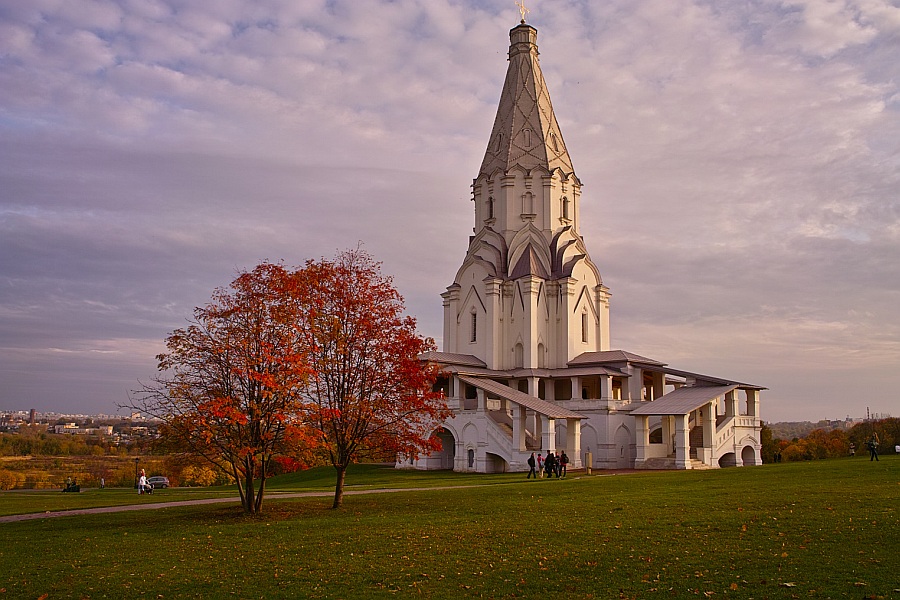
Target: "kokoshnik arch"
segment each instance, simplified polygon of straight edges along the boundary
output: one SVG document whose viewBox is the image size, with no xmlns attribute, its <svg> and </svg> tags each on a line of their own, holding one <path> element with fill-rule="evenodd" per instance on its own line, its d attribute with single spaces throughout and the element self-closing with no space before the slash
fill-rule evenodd
<svg viewBox="0 0 900 600">
<path fill-rule="evenodd" d="M 419 459 L 398 458 L 397 467 L 482 472 L 525 471 L 531 452 L 566 451 L 572 468 L 707 468 L 761 464 L 759 386 L 670 368 L 667 364 L 626 351 L 610 349 L 610 294 L 579 232 L 582 183 L 575 174 L 538 61 L 537 30 L 527 24 L 523 21 L 510 31 L 509 66 L 484 159 L 473 185 L 474 229 L 464 261 L 443 296 L 443 350 L 421 357 L 440 366 L 444 374 L 436 385 L 443 390 L 454 415 L 433 432 L 443 441 L 443 451 Z"/>
</svg>

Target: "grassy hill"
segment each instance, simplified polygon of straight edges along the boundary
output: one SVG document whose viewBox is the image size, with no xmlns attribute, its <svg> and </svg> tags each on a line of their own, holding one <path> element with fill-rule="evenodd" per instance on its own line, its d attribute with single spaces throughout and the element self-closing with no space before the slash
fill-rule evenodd
<svg viewBox="0 0 900 600">
<path fill-rule="evenodd" d="M 479 476 L 444 473 L 409 473 L 371 466 L 356 468 L 347 478 L 354 487 L 430 487 L 423 491 L 347 496 L 343 510 L 330 511 L 330 498 L 286 499 L 271 495 L 260 518 L 242 517 L 238 505 L 217 505 L 57 518 L 0 524 L 0 585 L 7 597 L 92 598 L 360 598 L 396 596 L 518 598 L 900 598 L 900 458 L 888 457 L 877 463 L 857 458 L 693 472 L 660 472 L 587 476 L 574 474 L 565 480 L 524 480 L 522 474 Z M 325 489 L 333 484 L 333 472 L 323 469 L 282 477 L 272 483 L 279 492 Z M 18 502 L 10 491 L 0 495 L 0 504 Z M 79 495 L 91 502 L 103 491 Z M 446 485 L 476 485 L 454 489 L 434 489 Z"/>
</svg>

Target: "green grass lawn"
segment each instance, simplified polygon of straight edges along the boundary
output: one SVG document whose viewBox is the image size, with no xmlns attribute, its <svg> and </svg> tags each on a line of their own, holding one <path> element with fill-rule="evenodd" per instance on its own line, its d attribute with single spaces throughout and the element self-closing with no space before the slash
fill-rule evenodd
<svg viewBox="0 0 900 600">
<path fill-rule="evenodd" d="M 330 511 L 331 498 L 281 499 L 272 494 L 261 517 L 243 517 L 237 505 L 217 505 L 34 520 L 0 525 L 0 598 L 53 598 L 358 598 L 391 596 L 517 598 L 900 598 L 900 458 L 886 457 L 878 463 L 849 459 L 711 471 L 572 476 L 565 480 L 525 481 L 523 475 L 477 476 L 442 473 L 402 473 L 369 467 L 352 472 L 347 482 L 356 486 L 413 487 L 489 484 L 470 488 L 346 496 L 343 510 Z M 330 488 L 326 470 L 280 478 L 273 487 L 283 492 Z M 16 492 L 0 495 L 2 504 Z"/>
</svg>

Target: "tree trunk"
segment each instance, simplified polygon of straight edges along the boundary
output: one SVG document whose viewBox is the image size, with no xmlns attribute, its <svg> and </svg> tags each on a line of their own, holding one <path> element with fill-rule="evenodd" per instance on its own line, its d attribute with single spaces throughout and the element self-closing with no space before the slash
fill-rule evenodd
<svg viewBox="0 0 900 600">
<path fill-rule="evenodd" d="M 246 470 L 245 473 L 245 497 L 244 510 L 249 514 L 254 514 L 255 504 L 254 491 L 254 469 L 255 465 L 251 459 L 247 457 L 244 464 Z"/>
<path fill-rule="evenodd" d="M 265 486 L 266 482 L 265 472 L 263 469 L 263 473 L 260 479 L 259 487 L 257 492 L 257 496 L 255 506 L 255 514 L 260 514 L 264 495 Z"/>
<path fill-rule="evenodd" d="M 344 484 L 346 470 L 346 466 L 336 466 L 337 474 L 337 480 L 335 490 L 334 500 L 332 508 L 336 509 L 341 507 L 343 498 Z"/>
<path fill-rule="evenodd" d="M 246 508 L 246 496 L 242 479 L 241 473 L 237 467 L 235 462 L 232 461 L 231 464 L 232 468 L 232 472 L 237 485 L 242 506 Z"/>
</svg>

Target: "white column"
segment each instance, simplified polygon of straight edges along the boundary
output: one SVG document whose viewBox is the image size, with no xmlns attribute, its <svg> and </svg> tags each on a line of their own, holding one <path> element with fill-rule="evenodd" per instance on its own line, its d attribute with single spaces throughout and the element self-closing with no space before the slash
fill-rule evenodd
<svg viewBox="0 0 900 600">
<path fill-rule="evenodd" d="M 500 292 L 501 279 L 485 279 L 486 313 L 486 322 L 484 327 L 485 337 L 485 355 L 488 369 L 502 369 L 502 346 L 500 342 L 500 320 L 502 312 L 500 305 Z"/>
<path fill-rule="evenodd" d="M 675 415 L 675 456 L 676 468 L 682 469 L 686 469 L 690 468 L 689 431 L 688 422 L 689 414 Z"/>
<path fill-rule="evenodd" d="M 555 428 L 555 420 L 544 415 L 541 415 L 542 425 L 542 434 L 541 436 L 543 449 L 548 452 L 556 452 L 555 442 L 556 435 Z"/>
<path fill-rule="evenodd" d="M 513 434 L 512 444 L 515 449 L 519 451 L 526 451 L 526 438 L 525 434 L 526 430 L 525 424 L 526 414 L 526 409 L 520 405 L 513 403 L 512 408 Z"/>
<path fill-rule="evenodd" d="M 635 417 L 636 433 L 636 466 L 642 463 L 646 460 L 649 447 L 649 417 L 645 415 L 639 415 Z"/>
<path fill-rule="evenodd" d="M 608 401 L 612 399 L 611 386 L 611 377 L 608 375 L 599 375 L 599 383 L 600 387 L 599 394 L 599 399 L 601 400 Z"/>
<path fill-rule="evenodd" d="M 703 430 L 704 462 L 712 467 L 714 452 L 714 441 L 716 430 L 716 414 L 717 398 L 706 405 L 703 409 Z"/>
<path fill-rule="evenodd" d="M 541 279 L 535 276 L 528 276 L 518 280 L 523 297 L 524 307 L 524 322 L 522 326 L 524 353 L 524 367 L 531 369 L 537 368 L 537 360 L 538 312 L 539 292 L 541 288 Z"/>
<path fill-rule="evenodd" d="M 733 390 L 725 394 L 725 416 L 730 418 L 739 415 L 739 409 L 738 402 L 739 404 L 738 392 L 737 390 Z"/>
<path fill-rule="evenodd" d="M 665 373 L 653 373 L 653 400 L 656 400 L 663 396 L 665 392 Z"/>
<path fill-rule="evenodd" d="M 571 377 L 572 397 L 573 400 L 578 400 L 582 399 L 582 391 L 581 378 L 576 376 L 577 377 Z"/>
<path fill-rule="evenodd" d="M 457 284 L 453 284 L 441 295 L 443 299 L 444 317 L 443 330 L 444 334 L 443 347 L 444 351 L 449 352 L 459 352 L 457 345 L 457 334 L 459 325 L 458 321 L 459 303 L 459 294 L 460 286 Z"/>
<path fill-rule="evenodd" d="M 759 417 L 759 390 L 746 390 L 747 406 L 747 410 L 748 416 L 752 416 L 758 419 Z"/>
<path fill-rule="evenodd" d="M 610 321 L 609 317 L 610 309 L 610 298 L 611 294 L 609 290 L 605 285 L 601 284 L 595 290 L 597 302 L 596 304 L 599 315 L 598 323 L 597 346 L 597 350 L 602 351 L 610 350 Z"/>
<path fill-rule="evenodd" d="M 628 399 L 634 402 L 640 402 L 642 397 L 643 379 L 642 369 L 636 367 L 629 367 L 628 370 L 631 376 L 628 379 Z"/>
<path fill-rule="evenodd" d="M 581 451 L 581 419 L 567 419 L 566 424 L 566 448 L 570 461 L 572 467 L 577 469 L 582 467 Z"/>
</svg>

